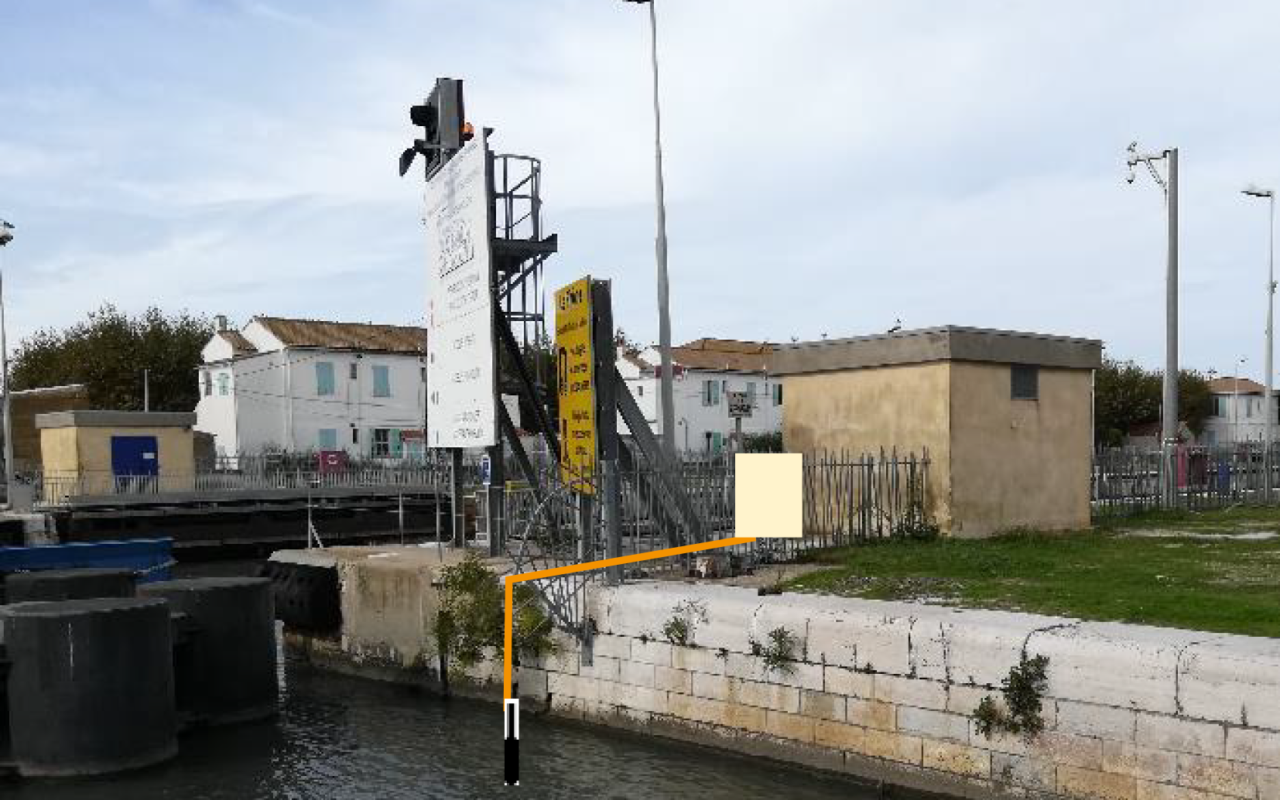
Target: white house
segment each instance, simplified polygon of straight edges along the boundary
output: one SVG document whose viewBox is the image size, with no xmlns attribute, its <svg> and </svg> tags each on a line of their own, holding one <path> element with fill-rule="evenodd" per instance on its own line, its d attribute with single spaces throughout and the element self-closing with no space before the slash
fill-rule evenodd
<svg viewBox="0 0 1280 800">
<path fill-rule="evenodd" d="M 1220 377 L 1208 382 L 1213 404 L 1211 415 L 1206 420 L 1199 441 L 1207 445 L 1220 445 L 1241 442 L 1261 442 L 1264 437 L 1265 406 L 1265 387 L 1248 378 Z M 1273 413 L 1280 422 L 1280 398 L 1273 403 Z"/>
<path fill-rule="evenodd" d="M 719 453 L 728 446 L 736 425 L 728 412 L 728 392 L 745 392 L 753 399 L 751 416 L 743 420 L 743 435 L 780 432 L 783 408 L 782 381 L 769 376 L 769 363 L 775 347 L 767 343 L 705 338 L 672 348 L 674 413 L 676 447 L 681 451 Z M 658 382 L 660 354 L 652 347 L 638 353 L 619 357 L 618 368 L 636 401 L 656 435 L 661 435 L 660 392 Z M 626 432 L 626 426 L 619 419 L 619 430 Z"/>
<path fill-rule="evenodd" d="M 227 330 L 223 318 L 219 318 L 219 329 L 203 349 L 196 429 L 213 434 L 218 455 L 226 457 L 253 455 L 272 450 L 299 451 L 343 451 L 363 457 L 401 458 L 421 451 L 425 404 L 425 329 L 415 327 L 335 322 L 257 316 L 239 331 Z"/>
</svg>

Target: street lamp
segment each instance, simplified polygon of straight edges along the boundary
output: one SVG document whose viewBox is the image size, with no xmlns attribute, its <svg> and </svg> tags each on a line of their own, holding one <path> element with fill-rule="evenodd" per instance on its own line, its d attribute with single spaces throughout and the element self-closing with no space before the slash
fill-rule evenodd
<svg viewBox="0 0 1280 800">
<path fill-rule="evenodd" d="M 1256 198 L 1266 198 L 1269 202 L 1270 221 L 1269 234 L 1269 257 L 1268 278 L 1266 286 L 1267 302 L 1267 310 L 1265 360 L 1264 368 L 1266 377 L 1265 382 L 1264 417 L 1264 458 L 1269 460 L 1273 436 L 1273 426 L 1275 419 L 1273 388 L 1273 311 L 1276 283 L 1274 277 L 1274 191 L 1251 184 L 1241 190 L 1244 195 Z"/>
<path fill-rule="evenodd" d="M 648 5 L 650 22 L 655 151 L 656 239 L 657 284 L 659 321 L 660 391 L 662 437 L 663 450 L 670 459 L 675 453 L 674 409 L 667 256 L 666 220 L 661 139 L 661 119 L 659 99 L 659 75 L 656 39 L 657 35 L 655 1 L 651 0 L 624 0 L 625 2 Z"/>
<path fill-rule="evenodd" d="M 1177 500 L 1174 460 L 1179 431 L 1178 394 L 1178 148 L 1172 148 L 1156 153 L 1140 153 L 1136 140 L 1127 147 L 1128 182 L 1133 183 L 1136 177 L 1134 168 L 1139 164 L 1144 164 L 1165 195 L 1167 215 L 1166 326 L 1166 355 L 1163 382 L 1162 415 L 1162 497 L 1167 506 L 1175 505 Z M 1168 177 L 1167 183 L 1155 166 L 1155 161 L 1166 160 Z"/>
<path fill-rule="evenodd" d="M 10 384 L 8 368 L 6 335 L 3 296 L 3 270 L 0 264 L 0 376 L 3 380 L 3 424 L 4 446 L 3 450 L 6 503 L 12 509 L 13 498 L 12 494 L 14 477 L 12 435 L 12 420 L 10 400 Z M 0 251 L 13 240 L 14 226 L 0 218 Z"/>
<path fill-rule="evenodd" d="M 1127 162 L 1129 170 L 1127 181 L 1132 184 L 1136 177 L 1134 169 L 1138 164 L 1144 164 L 1165 195 L 1167 212 L 1166 332 L 1166 361 L 1163 379 L 1162 438 L 1165 444 L 1174 444 L 1178 435 L 1178 399 L 1177 390 L 1178 368 L 1178 148 L 1173 148 L 1157 153 L 1139 153 L 1136 140 L 1129 145 Z M 1154 161 L 1167 160 L 1168 181 L 1155 168 Z"/>
</svg>

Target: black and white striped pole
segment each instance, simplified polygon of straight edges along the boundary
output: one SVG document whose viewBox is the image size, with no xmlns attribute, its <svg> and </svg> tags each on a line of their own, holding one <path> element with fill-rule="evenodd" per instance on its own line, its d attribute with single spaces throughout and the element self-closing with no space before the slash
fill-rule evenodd
<svg viewBox="0 0 1280 800">
<path fill-rule="evenodd" d="M 504 781 L 505 785 L 519 785 L 519 699 L 505 699 L 504 704 Z"/>
</svg>

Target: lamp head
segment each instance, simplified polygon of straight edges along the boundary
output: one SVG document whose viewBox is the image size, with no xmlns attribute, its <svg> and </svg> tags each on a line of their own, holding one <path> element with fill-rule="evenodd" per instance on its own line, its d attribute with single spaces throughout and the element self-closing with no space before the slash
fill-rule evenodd
<svg viewBox="0 0 1280 800">
<path fill-rule="evenodd" d="M 1256 185 L 1251 183 L 1241 190 L 1242 194 L 1249 196 L 1263 198 L 1272 198 L 1274 194 L 1273 190 L 1261 188 Z"/>
<path fill-rule="evenodd" d="M 6 245 L 13 240 L 13 236 L 12 232 L 15 228 L 11 224 L 4 220 L 0 220 L 0 246 Z"/>
</svg>

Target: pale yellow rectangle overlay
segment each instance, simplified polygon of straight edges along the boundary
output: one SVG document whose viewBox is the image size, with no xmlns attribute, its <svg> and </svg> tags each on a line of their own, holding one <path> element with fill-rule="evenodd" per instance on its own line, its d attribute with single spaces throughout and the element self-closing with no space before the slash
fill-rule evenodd
<svg viewBox="0 0 1280 800">
<path fill-rule="evenodd" d="M 741 453 L 735 455 L 735 500 L 736 536 L 760 538 L 798 538 L 802 536 L 802 510 L 803 506 L 802 475 L 803 455 L 798 453 Z"/>
</svg>

